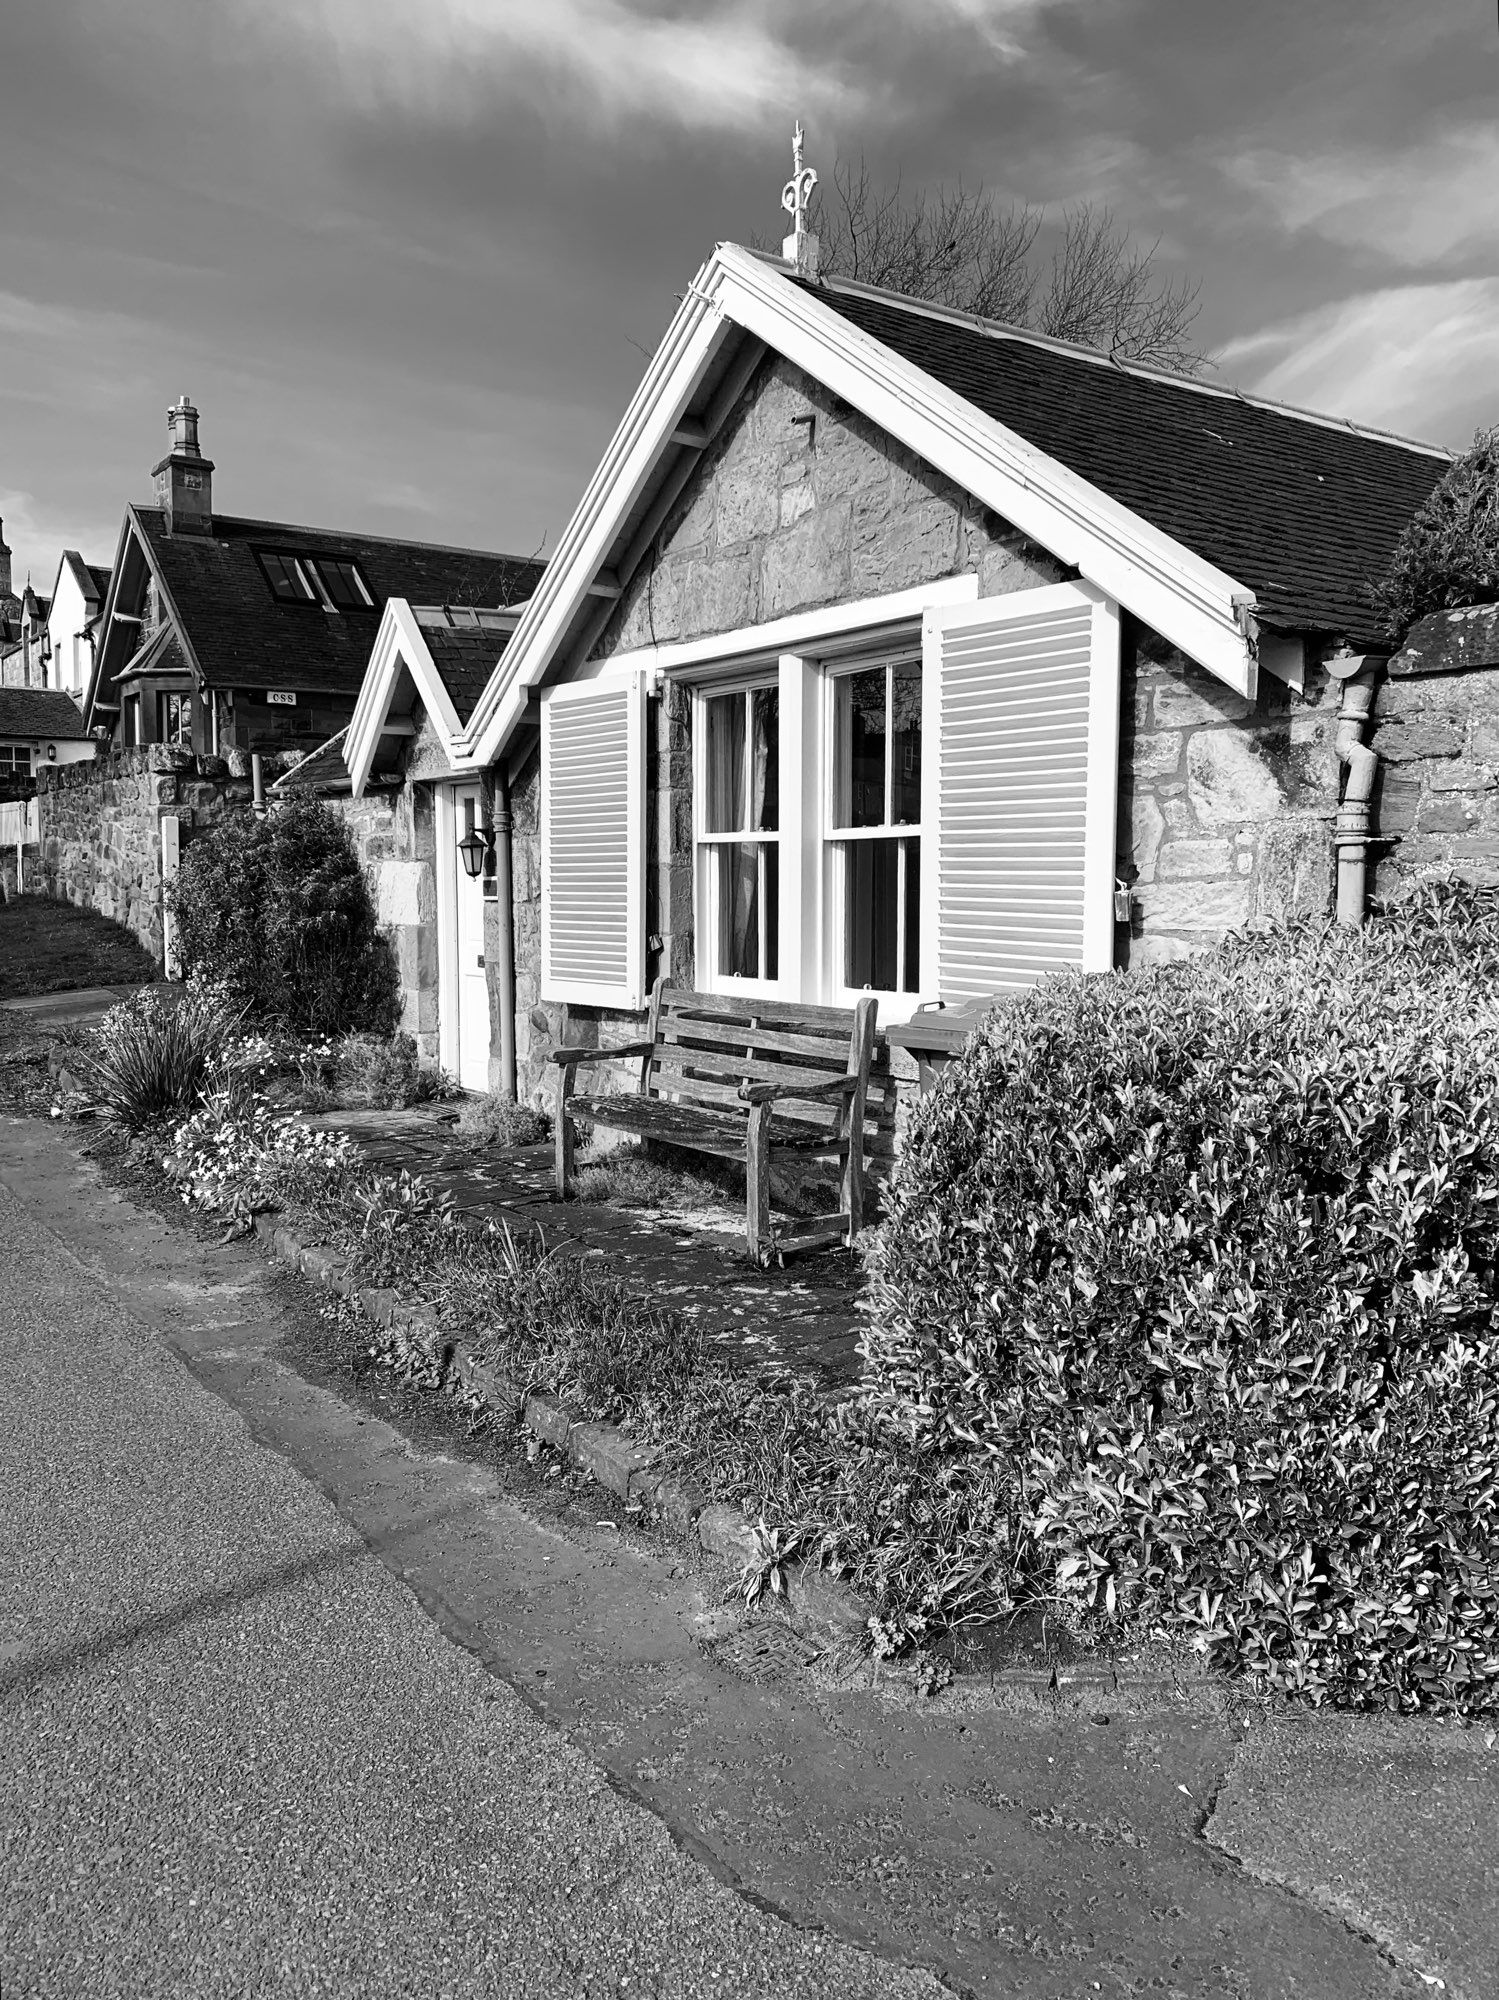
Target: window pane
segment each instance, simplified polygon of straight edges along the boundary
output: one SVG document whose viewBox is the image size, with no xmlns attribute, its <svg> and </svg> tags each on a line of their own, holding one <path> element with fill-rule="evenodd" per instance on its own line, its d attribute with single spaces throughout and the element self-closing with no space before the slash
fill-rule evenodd
<svg viewBox="0 0 1499 2000">
<path fill-rule="evenodd" d="M 752 787 L 750 825 L 753 829 L 769 831 L 778 829 L 779 781 L 778 689 L 766 687 L 752 690 L 753 748 Z"/>
<path fill-rule="evenodd" d="M 901 991 L 916 992 L 920 990 L 920 839 L 914 838 L 903 842 L 906 858 L 905 891 L 905 929 Z"/>
<path fill-rule="evenodd" d="M 891 696 L 891 816 L 893 824 L 919 824 L 921 816 L 921 668 L 919 663 L 910 663 L 893 669 Z"/>
<path fill-rule="evenodd" d="M 304 602 L 312 600 L 312 590 L 293 559 L 270 552 L 261 552 L 261 559 L 275 596 L 279 598 Z"/>
<path fill-rule="evenodd" d="M 879 839 L 846 844 L 844 850 L 845 984 L 853 989 L 895 990 L 897 965 L 897 936 L 898 842 Z"/>
<path fill-rule="evenodd" d="M 779 976 L 778 935 L 779 917 L 778 875 L 779 849 L 777 845 L 765 845 L 761 850 L 766 910 L 765 921 L 765 979 L 774 980 Z"/>
<path fill-rule="evenodd" d="M 885 821 L 886 671 L 881 667 L 839 677 L 835 684 L 835 790 L 833 823 L 838 826 L 878 826 Z"/>
<path fill-rule="evenodd" d="M 743 693 L 713 697 L 706 704 L 706 754 L 707 776 L 706 831 L 713 833 L 740 830 L 744 825 L 744 772 L 746 703 Z"/>
<path fill-rule="evenodd" d="M 329 559 L 321 559 L 317 567 L 329 599 L 340 608 L 367 608 L 371 601 L 353 564 Z"/>
<path fill-rule="evenodd" d="M 720 975 L 744 978 L 759 978 L 759 848 L 749 844 L 731 843 L 710 850 L 717 857 L 719 930 L 717 962 Z"/>
</svg>

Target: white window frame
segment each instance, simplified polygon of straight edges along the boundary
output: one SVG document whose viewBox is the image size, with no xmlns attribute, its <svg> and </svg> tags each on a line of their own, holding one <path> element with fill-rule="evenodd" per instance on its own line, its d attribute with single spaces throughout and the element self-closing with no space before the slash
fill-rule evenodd
<svg viewBox="0 0 1499 2000">
<path fill-rule="evenodd" d="M 786 785 L 784 696 L 777 672 L 774 668 L 754 670 L 693 688 L 693 698 L 693 892 L 695 939 L 696 983 L 700 990 L 728 994 L 786 996 L 787 988 L 785 884 L 787 851 L 784 847 Z M 779 771 L 776 830 L 763 831 L 746 826 L 730 832 L 709 832 L 706 825 L 709 791 L 708 750 L 708 703 L 724 696 L 740 696 L 748 704 L 753 692 L 765 689 L 776 691 Z M 718 971 L 715 961 L 718 934 L 718 870 L 704 863 L 705 850 L 727 845 L 775 846 L 778 858 L 777 939 L 778 976 L 774 979 L 741 977 Z M 759 897 L 759 963 L 766 964 L 767 925 L 763 866 Z M 752 767 L 752 708 L 746 715 L 745 814 L 747 821 Z"/>
<path fill-rule="evenodd" d="M 923 782 L 921 818 L 898 828 L 890 822 L 892 757 L 887 733 L 884 822 L 875 827 L 837 827 L 834 823 L 838 755 L 837 682 L 857 673 L 882 667 L 886 676 L 886 714 L 890 713 L 891 675 L 896 666 L 924 666 L 919 635 L 913 643 L 893 645 L 823 664 L 823 749 L 820 778 L 820 808 L 817 821 L 823 891 L 822 985 L 828 1004 L 851 1007 L 861 998 L 874 997 L 878 1002 L 882 1022 L 913 1012 L 927 994 L 928 978 L 923 935 L 917 938 L 918 984 L 914 990 L 850 987 L 844 979 L 846 904 L 846 886 L 842 849 L 858 841 L 880 840 L 899 844 L 897 964 L 901 963 L 905 944 L 905 890 L 910 857 L 904 842 L 920 841 L 918 893 L 924 910 L 927 890 L 927 845 L 924 835 L 928 787 Z M 925 712 L 923 707 L 923 767 L 925 762 Z"/>
</svg>

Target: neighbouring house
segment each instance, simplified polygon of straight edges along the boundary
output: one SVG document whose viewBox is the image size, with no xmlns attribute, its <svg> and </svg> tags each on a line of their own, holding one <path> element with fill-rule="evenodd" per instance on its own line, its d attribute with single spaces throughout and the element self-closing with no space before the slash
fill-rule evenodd
<svg viewBox="0 0 1499 2000">
<path fill-rule="evenodd" d="M 67 692 L 81 708 L 86 700 L 110 582 L 109 568 L 88 564 L 77 550 L 63 550 L 49 603 L 43 649 L 47 686 Z"/>
<path fill-rule="evenodd" d="M 221 514 L 213 506 L 213 464 L 201 453 L 198 411 L 184 397 L 167 413 L 172 448 L 154 469 L 156 505 L 126 507 L 84 714 L 118 748 L 161 744 L 226 761 L 241 773 L 252 754 L 304 754 L 349 722 L 385 603 L 394 595 L 424 603 L 500 603 L 526 597 L 541 565 L 505 555 Z"/>
<path fill-rule="evenodd" d="M 91 759 L 96 748 L 86 735 L 77 704 L 61 690 L 7 685 L 0 687 L 0 798 L 26 797 L 34 793 L 39 770 Z"/>
<path fill-rule="evenodd" d="M 1367 596 L 1403 527 L 1451 461 L 1445 451 L 813 272 L 799 235 L 783 260 L 724 244 L 698 273 L 485 688 L 447 739 L 434 809 L 433 968 L 444 1061 L 458 1043 L 465 888 L 453 847 L 470 799 L 494 800 L 500 896 L 484 961 L 496 1031 L 490 1079 L 535 1097 L 556 1043 L 627 1038 L 659 972 L 706 990 L 827 1004 L 877 994 L 881 1024 L 910 1055 L 944 1047 L 940 1017 L 1069 968 L 1098 969 L 1175 958 L 1250 920 L 1331 908 L 1339 878 L 1349 899 L 1404 866 L 1380 822 L 1379 761 L 1360 740 L 1386 648 Z M 355 798 L 389 778 L 401 683 L 373 665 L 342 749 Z"/>
<path fill-rule="evenodd" d="M 379 916 L 392 938 L 403 987 L 403 1028 L 415 1038 L 419 1052 L 476 1091 L 490 1088 L 513 999 L 501 969 L 500 911 L 513 903 L 496 865 L 509 850 L 491 841 L 475 876 L 458 864 L 457 842 L 505 813 L 491 780 L 453 781 L 455 747 L 520 615 L 519 606 L 424 606 L 393 598 L 385 607 L 353 722 L 275 782 L 276 796 L 312 793 L 340 804 L 370 878 Z M 356 800 L 344 749 L 354 729 L 372 746 Z"/>
<path fill-rule="evenodd" d="M 48 598 L 39 596 L 29 582 L 19 601 L 19 612 L 15 622 L 15 638 L 0 655 L 0 686 L 41 689 L 48 686 L 48 624 L 51 606 Z"/>
<path fill-rule="evenodd" d="M 12 585 L 12 551 L 4 539 L 3 520 L 0 520 L 0 663 L 20 643 L 21 601 L 14 593 Z"/>
<path fill-rule="evenodd" d="M 543 565 L 507 555 L 221 514 L 214 509 L 213 465 L 201 452 L 198 413 L 185 396 L 167 413 L 171 450 L 155 467 L 156 504 L 127 506 L 101 612 L 81 727 L 101 739 L 92 768 L 50 773 L 38 781 L 41 863 L 50 893 L 96 908 L 127 924 L 158 955 L 163 951 L 162 881 L 185 844 L 220 811 L 243 804 L 257 755 L 269 779 L 349 724 L 389 600 L 432 606 L 508 605 L 528 597 Z"/>
</svg>

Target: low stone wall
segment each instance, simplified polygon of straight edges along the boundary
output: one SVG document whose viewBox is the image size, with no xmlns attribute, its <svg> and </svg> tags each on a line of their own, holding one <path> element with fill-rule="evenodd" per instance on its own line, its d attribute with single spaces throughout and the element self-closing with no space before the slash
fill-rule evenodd
<svg viewBox="0 0 1499 2000">
<path fill-rule="evenodd" d="M 244 808 L 252 798 L 249 780 L 231 778 L 222 759 L 197 759 L 189 752 L 161 744 L 111 751 L 88 762 L 42 769 L 37 773 L 41 870 L 47 894 L 96 910 L 129 928 L 161 964 L 163 958 L 161 820 L 170 814 L 179 817 L 185 839 L 226 810 Z"/>
</svg>

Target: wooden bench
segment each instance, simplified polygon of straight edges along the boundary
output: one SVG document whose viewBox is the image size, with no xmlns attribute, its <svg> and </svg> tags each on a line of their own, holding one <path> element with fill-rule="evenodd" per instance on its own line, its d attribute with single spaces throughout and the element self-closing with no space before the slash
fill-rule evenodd
<svg viewBox="0 0 1499 2000">
<path fill-rule="evenodd" d="M 652 990 L 648 1038 L 612 1048 L 559 1047 L 549 1058 L 559 1069 L 555 1133 L 557 1194 L 564 1198 L 573 1187 L 574 1119 L 716 1156 L 743 1159 L 747 1176 L 746 1245 L 757 1263 L 790 1250 L 834 1242 L 853 1243 L 862 1223 L 865 1106 L 878 1003 L 864 997 L 852 1011 L 696 992 L 674 986 L 662 977 Z M 840 1211 L 790 1228 L 771 1229 L 770 1157 L 772 1146 L 841 1162 Z M 640 1082 L 633 1092 L 574 1096 L 575 1073 L 585 1065 L 640 1059 Z"/>
</svg>

